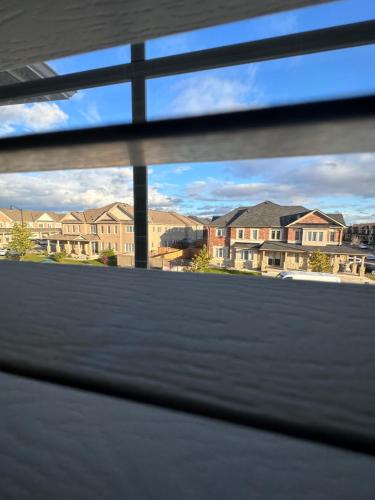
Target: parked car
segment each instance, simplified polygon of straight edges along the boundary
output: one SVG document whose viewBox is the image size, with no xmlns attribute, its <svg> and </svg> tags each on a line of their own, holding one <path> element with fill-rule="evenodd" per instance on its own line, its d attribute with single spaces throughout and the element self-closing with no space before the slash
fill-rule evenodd
<svg viewBox="0 0 375 500">
<path fill-rule="evenodd" d="M 374 274 L 375 274 L 375 255 L 370 255 L 366 257 L 365 262 L 365 266 L 366 272 L 368 272 Z"/>
<path fill-rule="evenodd" d="M 339 277 L 329 273 L 312 272 L 304 271 L 283 271 L 278 274 L 277 278 L 291 280 L 313 281 L 326 282 L 341 283 L 341 279 Z"/>
<path fill-rule="evenodd" d="M 8 249 L 4 248 L 1 248 L 0 251 L 0 256 L 6 256 L 8 253 Z"/>
<path fill-rule="evenodd" d="M 362 249 L 367 249 L 370 247 L 366 244 L 362 243 L 360 245 L 359 243 L 359 248 Z"/>
</svg>

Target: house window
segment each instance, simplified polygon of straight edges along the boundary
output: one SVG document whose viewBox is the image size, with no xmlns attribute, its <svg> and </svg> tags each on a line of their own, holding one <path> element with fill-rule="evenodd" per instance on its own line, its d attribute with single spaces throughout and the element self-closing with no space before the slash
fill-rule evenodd
<svg viewBox="0 0 375 500">
<path fill-rule="evenodd" d="M 107 248 L 110 250 L 111 250 L 111 242 L 108 242 Z"/>
<path fill-rule="evenodd" d="M 281 230 L 272 230 L 271 233 L 271 240 L 280 240 L 281 238 Z"/>
<path fill-rule="evenodd" d="M 125 252 L 129 253 L 130 252 L 134 252 L 135 248 L 135 247 L 134 243 L 126 243 L 125 246 Z"/>
<path fill-rule="evenodd" d="M 217 228 L 216 233 L 217 236 L 220 237 L 224 237 L 226 232 L 226 229 L 224 228 Z"/>
<path fill-rule="evenodd" d="M 271 266 L 275 266 L 279 267 L 281 264 L 281 252 L 269 252 L 268 257 L 268 264 Z"/>
<path fill-rule="evenodd" d="M 92 234 L 96 234 L 97 229 L 96 226 L 97 225 L 92 225 L 90 226 L 91 232 Z"/>
<path fill-rule="evenodd" d="M 244 230 L 242 229 L 238 229 L 237 231 L 237 235 L 238 239 L 243 239 L 244 237 Z"/>
<path fill-rule="evenodd" d="M 39 228 L 43 228 L 43 224 L 41 223 L 39 223 L 38 226 Z"/>
<path fill-rule="evenodd" d="M 296 241 L 300 241 L 302 236 L 302 232 L 301 229 L 296 229 L 295 232 L 295 239 Z"/>
<path fill-rule="evenodd" d="M 239 255 L 240 260 L 248 261 L 252 261 L 253 259 L 253 251 L 249 250 L 245 249 L 247 250 L 240 250 Z"/>
<path fill-rule="evenodd" d="M 109 225 L 108 224 L 107 229 L 108 234 L 112 233 L 111 232 L 111 226 Z"/>
<path fill-rule="evenodd" d="M 130 225 L 126 226 L 126 232 L 131 233 L 135 232 L 134 231 L 134 227 L 133 225 Z M 153 227 L 153 231 L 155 231 L 155 227 Z"/>
<path fill-rule="evenodd" d="M 252 240 L 258 240 L 258 229 L 253 229 L 252 232 Z"/>
<path fill-rule="evenodd" d="M 157 230 L 159 233 L 163 230 L 162 229 L 160 225 L 157 229 Z"/>
<path fill-rule="evenodd" d="M 104 234 L 104 225 L 101 225 L 101 233 Z"/>
<path fill-rule="evenodd" d="M 74 225 L 72 226 L 73 230 L 72 228 L 74 234 L 76 231 L 76 226 Z"/>
<path fill-rule="evenodd" d="M 114 246 L 116 251 L 118 251 L 118 243 L 116 242 L 115 241 Z"/>
<path fill-rule="evenodd" d="M 52 227 L 50 223 L 48 223 L 47 227 L 50 228 Z"/>
<path fill-rule="evenodd" d="M 215 257 L 218 258 L 225 258 L 226 256 L 226 248 L 224 247 L 216 247 L 215 250 Z"/>
<path fill-rule="evenodd" d="M 117 234 L 118 234 L 118 227 L 116 224 L 114 227 L 114 233 Z"/>
<path fill-rule="evenodd" d="M 307 239 L 308 241 L 317 242 L 317 241 L 322 242 L 323 240 L 323 232 L 321 231 L 308 231 L 307 234 Z"/>
<path fill-rule="evenodd" d="M 335 242 L 335 231 L 330 231 L 330 233 L 329 238 L 330 242 Z"/>
</svg>

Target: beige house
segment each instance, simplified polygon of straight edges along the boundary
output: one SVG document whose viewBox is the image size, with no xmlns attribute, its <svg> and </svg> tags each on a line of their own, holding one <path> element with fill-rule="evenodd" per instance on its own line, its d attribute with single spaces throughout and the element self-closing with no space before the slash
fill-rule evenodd
<svg viewBox="0 0 375 500">
<path fill-rule="evenodd" d="M 48 212 L 29 210 L 12 209 L 4 208 L 0 208 L 0 247 L 6 248 L 8 243 L 11 241 L 11 229 L 15 223 L 24 223 L 30 228 L 32 235 L 32 239 L 36 240 L 41 239 L 45 239 L 52 234 L 61 233 L 62 229 L 61 219 L 63 218 L 63 214 L 48 211 Z"/>
<path fill-rule="evenodd" d="M 208 249 L 212 259 L 212 263 L 219 266 L 232 267 L 239 269 L 253 269 L 265 272 L 275 270 L 309 270 L 309 258 L 314 249 L 329 255 L 334 272 L 346 272 L 363 275 L 365 271 L 365 259 L 367 252 L 342 243 L 344 231 L 346 227 L 342 214 L 327 214 L 318 209 L 310 210 L 300 206 L 282 206 L 268 201 L 250 207 L 240 207 L 217 219 L 209 224 L 207 242 Z"/>
<path fill-rule="evenodd" d="M 70 254 L 86 258 L 96 258 L 101 251 L 110 249 L 119 254 L 134 255 L 134 214 L 132 205 L 115 202 L 100 208 L 90 209 L 83 211 L 73 211 L 66 214 L 61 218 L 62 234 L 50 235 L 48 239 L 48 252 L 63 250 Z M 158 248 L 172 246 L 184 240 L 188 242 L 203 241 L 203 224 L 175 212 L 168 212 L 153 210 L 149 210 L 149 249 L 150 253 L 158 250 Z"/>
</svg>

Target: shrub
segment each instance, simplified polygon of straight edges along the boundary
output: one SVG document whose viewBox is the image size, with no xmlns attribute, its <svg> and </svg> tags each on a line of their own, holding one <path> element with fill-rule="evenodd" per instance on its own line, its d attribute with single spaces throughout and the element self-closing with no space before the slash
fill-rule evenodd
<svg viewBox="0 0 375 500">
<path fill-rule="evenodd" d="M 310 255 L 309 259 L 309 263 L 310 267 L 313 272 L 326 272 L 331 273 L 333 270 L 331 263 L 331 261 L 330 256 L 319 251 L 315 251 Z"/>
<path fill-rule="evenodd" d="M 211 259 L 210 257 L 206 246 L 203 246 L 203 247 L 197 255 L 193 258 L 192 263 L 190 269 L 191 272 L 204 272 L 206 268 L 207 268 L 209 264 Z"/>
<path fill-rule="evenodd" d="M 54 261 L 59 262 L 63 261 L 67 256 L 66 252 L 64 251 L 60 251 L 62 252 L 57 252 L 52 255 L 51 257 Z"/>
<path fill-rule="evenodd" d="M 110 249 L 106 250 L 103 250 L 100 255 L 98 260 L 102 263 L 109 266 L 117 266 L 117 257 L 114 251 Z"/>
</svg>

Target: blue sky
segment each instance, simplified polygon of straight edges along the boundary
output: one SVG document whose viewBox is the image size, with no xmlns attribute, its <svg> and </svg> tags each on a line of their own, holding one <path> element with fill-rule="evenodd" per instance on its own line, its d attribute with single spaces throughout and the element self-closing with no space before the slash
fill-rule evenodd
<svg viewBox="0 0 375 500">
<path fill-rule="evenodd" d="M 219 214 L 240 205 L 250 205 L 268 198 L 282 204 L 300 204 L 329 211 L 342 211 L 349 222 L 356 220 L 375 219 L 375 156 L 365 152 L 361 155 L 263 160 L 208 164 L 187 164 L 150 167 L 150 204 L 155 207 L 205 215 Z M 272 105 L 372 93 L 375 88 L 375 45 L 357 48 L 240 66 L 152 80 L 148 82 L 148 118 L 153 119 Z M 147 57 L 152 58 L 275 36 L 375 18 L 375 2 L 371 0 L 343 0 L 328 4 L 176 35 L 147 42 Z M 20 204 L 28 208 L 67 210 L 98 206 L 114 200 L 132 202 L 131 169 L 118 169 L 60 172 L 37 174 L 8 174 L 0 177 L 0 205 Z M 69 101 L 0 107 L 0 134 L 6 135 L 125 122 L 131 119 L 129 83 L 79 91 Z M 127 62 L 130 58 L 129 46 L 123 46 L 48 62 L 60 74 Z"/>
</svg>

